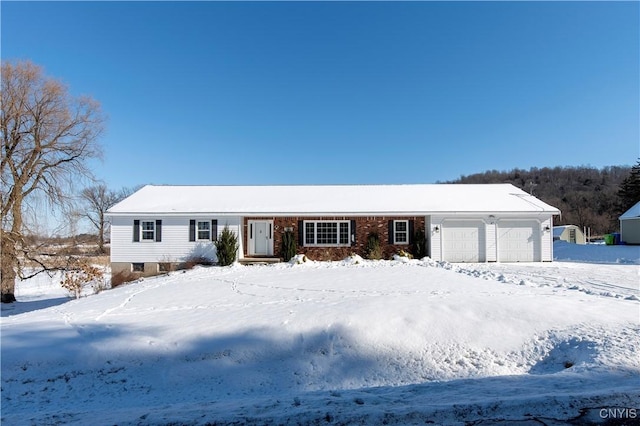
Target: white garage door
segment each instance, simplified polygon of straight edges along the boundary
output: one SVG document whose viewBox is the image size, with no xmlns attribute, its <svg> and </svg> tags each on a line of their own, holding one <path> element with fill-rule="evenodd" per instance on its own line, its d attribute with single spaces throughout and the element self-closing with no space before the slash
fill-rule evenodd
<svg viewBox="0 0 640 426">
<path fill-rule="evenodd" d="M 498 224 L 498 260 L 502 262 L 527 262 L 540 261 L 541 252 L 540 249 L 540 225 L 535 221 L 500 221 Z"/>
<path fill-rule="evenodd" d="M 442 236 L 443 260 L 451 262 L 484 262 L 486 258 L 485 251 L 485 236 L 484 225 L 482 221 L 478 221 L 466 220 L 468 221 L 449 220 L 442 223 Z"/>
</svg>

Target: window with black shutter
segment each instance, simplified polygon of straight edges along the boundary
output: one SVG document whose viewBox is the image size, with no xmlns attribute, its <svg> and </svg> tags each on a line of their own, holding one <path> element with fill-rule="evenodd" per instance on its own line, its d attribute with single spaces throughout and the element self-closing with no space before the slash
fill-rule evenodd
<svg viewBox="0 0 640 426">
<path fill-rule="evenodd" d="M 133 223 L 133 241 L 135 242 L 139 242 L 140 240 L 140 220 L 134 220 Z"/>
<path fill-rule="evenodd" d="M 195 232 L 196 226 L 196 221 L 194 220 L 190 220 L 189 223 L 189 241 L 191 242 L 195 241 L 196 235 L 196 230 Z"/>
<path fill-rule="evenodd" d="M 410 233 L 409 220 L 394 220 L 390 222 L 390 227 L 389 231 L 390 233 L 389 240 L 391 244 L 398 245 L 405 245 L 409 244 L 410 240 Z"/>
</svg>

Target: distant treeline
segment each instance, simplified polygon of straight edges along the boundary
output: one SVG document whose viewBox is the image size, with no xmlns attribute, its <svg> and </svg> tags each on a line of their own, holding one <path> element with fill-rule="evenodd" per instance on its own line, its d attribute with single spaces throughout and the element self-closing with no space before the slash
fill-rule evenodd
<svg viewBox="0 0 640 426">
<path fill-rule="evenodd" d="M 617 231 L 619 227 L 618 216 L 623 213 L 625 207 L 619 196 L 621 185 L 631 172 L 631 166 L 611 166 L 600 169 L 582 166 L 576 167 L 532 168 L 528 170 L 518 169 L 507 171 L 493 170 L 467 176 L 462 176 L 457 180 L 444 183 L 482 184 L 487 183 L 511 183 L 551 205 L 560 209 L 562 214 L 554 219 L 554 225 L 572 224 L 581 227 L 590 227 L 592 235 L 595 236 Z"/>
</svg>

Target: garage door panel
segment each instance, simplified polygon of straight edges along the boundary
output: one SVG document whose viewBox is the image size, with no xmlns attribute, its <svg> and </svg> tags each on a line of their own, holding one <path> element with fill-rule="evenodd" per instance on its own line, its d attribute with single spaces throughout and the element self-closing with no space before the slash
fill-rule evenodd
<svg viewBox="0 0 640 426">
<path fill-rule="evenodd" d="M 442 225 L 442 229 L 443 259 L 450 262 L 482 262 L 485 260 L 484 239 L 484 225 L 482 221 L 445 221 Z"/>
<path fill-rule="evenodd" d="M 498 224 L 498 243 L 499 247 L 498 260 L 504 262 L 531 262 L 540 260 L 540 237 L 539 224 L 535 221 L 503 221 Z"/>
</svg>

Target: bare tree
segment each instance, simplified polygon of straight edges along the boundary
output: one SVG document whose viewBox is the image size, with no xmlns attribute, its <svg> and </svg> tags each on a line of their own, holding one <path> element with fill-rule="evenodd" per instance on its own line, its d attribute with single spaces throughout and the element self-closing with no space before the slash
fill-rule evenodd
<svg viewBox="0 0 640 426">
<path fill-rule="evenodd" d="M 124 187 L 117 191 L 110 190 L 103 184 L 84 188 L 79 195 L 86 208 L 80 211 L 80 216 L 87 219 L 96 229 L 98 233 L 98 249 L 100 253 L 104 253 L 105 235 L 108 229 L 108 223 L 105 218 L 105 214 L 107 210 L 118 202 L 140 189 L 142 185 L 131 187 Z"/>
<path fill-rule="evenodd" d="M 63 83 L 44 75 L 40 67 L 30 62 L 2 62 L 1 109 L 0 129 L 2 141 L 2 155 L 0 164 L 1 188 L 0 192 L 1 222 L 0 232 L 1 252 L 1 302 L 6 303 L 15 302 L 15 278 L 25 279 L 52 267 L 31 251 L 25 239 L 23 213 L 28 208 L 30 201 L 41 197 L 46 199 L 51 207 L 65 206 L 71 199 L 74 181 L 81 177 L 93 178 L 86 160 L 102 155 L 97 139 L 102 132 L 104 119 L 98 103 L 89 97 L 72 97 Z M 37 266 L 27 273 L 24 268 L 26 260 Z"/>
<path fill-rule="evenodd" d="M 87 208 L 83 212 L 83 217 L 87 218 L 91 224 L 95 227 L 98 232 L 98 249 L 100 253 L 104 253 L 104 245 L 106 226 L 105 211 L 123 198 L 124 193 L 110 190 L 103 184 L 88 187 L 83 190 L 80 195 Z"/>
</svg>

